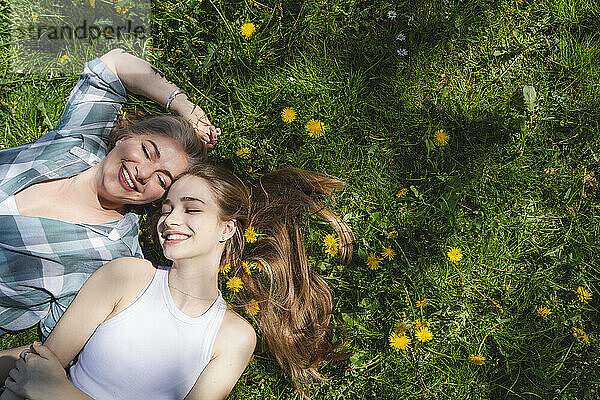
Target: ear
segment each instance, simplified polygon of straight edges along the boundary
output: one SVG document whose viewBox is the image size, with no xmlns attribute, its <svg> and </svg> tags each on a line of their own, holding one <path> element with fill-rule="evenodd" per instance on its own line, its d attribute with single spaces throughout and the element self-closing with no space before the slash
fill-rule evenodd
<svg viewBox="0 0 600 400">
<path fill-rule="evenodd" d="M 236 221 L 235 219 L 231 219 L 226 221 L 222 232 L 222 237 L 225 241 L 229 239 L 235 234 L 236 230 Z"/>
</svg>

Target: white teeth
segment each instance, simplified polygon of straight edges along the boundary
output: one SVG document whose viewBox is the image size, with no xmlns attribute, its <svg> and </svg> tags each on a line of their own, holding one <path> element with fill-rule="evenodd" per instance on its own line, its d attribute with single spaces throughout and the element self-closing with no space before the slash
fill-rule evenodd
<svg viewBox="0 0 600 400">
<path fill-rule="evenodd" d="M 123 169 L 123 174 L 127 183 L 129 186 L 131 188 L 135 190 L 135 188 L 133 184 L 132 180 L 130 177 L 128 172 L 124 166 Z"/>
<path fill-rule="evenodd" d="M 172 240 L 187 239 L 187 236 L 179 234 L 171 234 L 166 237 L 167 240 Z"/>
</svg>

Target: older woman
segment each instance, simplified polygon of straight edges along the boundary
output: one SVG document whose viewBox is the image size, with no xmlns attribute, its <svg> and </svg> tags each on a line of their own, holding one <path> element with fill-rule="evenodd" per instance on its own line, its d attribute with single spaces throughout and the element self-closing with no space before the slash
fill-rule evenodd
<svg viewBox="0 0 600 400">
<path fill-rule="evenodd" d="M 71 93 L 57 127 L 34 142 L 0 151 L 0 333 L 25 329 L 39 323 L 41 337 L 45 339 L 88 277 L 103 264 L 122 256 L 143 257 L 138 242 L 138 216 L 128 211 L 128 205 L 149 203 L 160 198 L 175 179 L 202 160 L 206 148 L 213 145 L 220 131 L 212 125 L 202 110 L 193 103 L 159 71 L 147 62 L 118 49 L 86 63 L 84 70 Z M 128 92 L 147 97 L 179 115 L 154 118 L 118 131 L 113 149 L 107 152 L 109 137 Z M 6 360 L 0 360 L 0 372 L 4 367 Z"/>
</svg>

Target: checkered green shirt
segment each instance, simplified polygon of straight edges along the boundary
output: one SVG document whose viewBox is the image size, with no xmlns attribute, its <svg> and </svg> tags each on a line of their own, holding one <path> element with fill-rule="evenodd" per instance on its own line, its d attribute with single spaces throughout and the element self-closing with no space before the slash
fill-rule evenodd
<svg viewBox="0 0 600 400">
<path fill-rule="evenodd" d="M 14 215 L 0 215 L 0 334 L 29 328 L 39 323 L 42 338 L 46 338 L 88 277 L 103 264 L 116 258 L 126 256 L 143 257 L 138 241 L 138 216 L 129 212 L 119 221 L 100 225 L 68 223 L 51 219 Z M 48 180 L 74 176 L 99 162 L 106 154 L 106 142 L 123 103 L 127 101 L 125 89 L 116 75 L 98 58 L 86 63 L 84 70 L 71 93 L 57 127 L 34 142 L 0 151 L 0 202 L 30 185 Z"/>
</svg>

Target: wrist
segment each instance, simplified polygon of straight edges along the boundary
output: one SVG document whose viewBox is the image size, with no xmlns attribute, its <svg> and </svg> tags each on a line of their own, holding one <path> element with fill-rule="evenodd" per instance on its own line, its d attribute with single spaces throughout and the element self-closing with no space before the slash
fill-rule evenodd
<svg viewBox="0 0 600 400">
<path fill-rule="evenodd" d="M 189 99 L 186 93 L 182 92 L 176 95 L 171 102 L 168 111 L 179 115 L 183 115 L 191 110 L 193 103 Z"/>
</svg>

